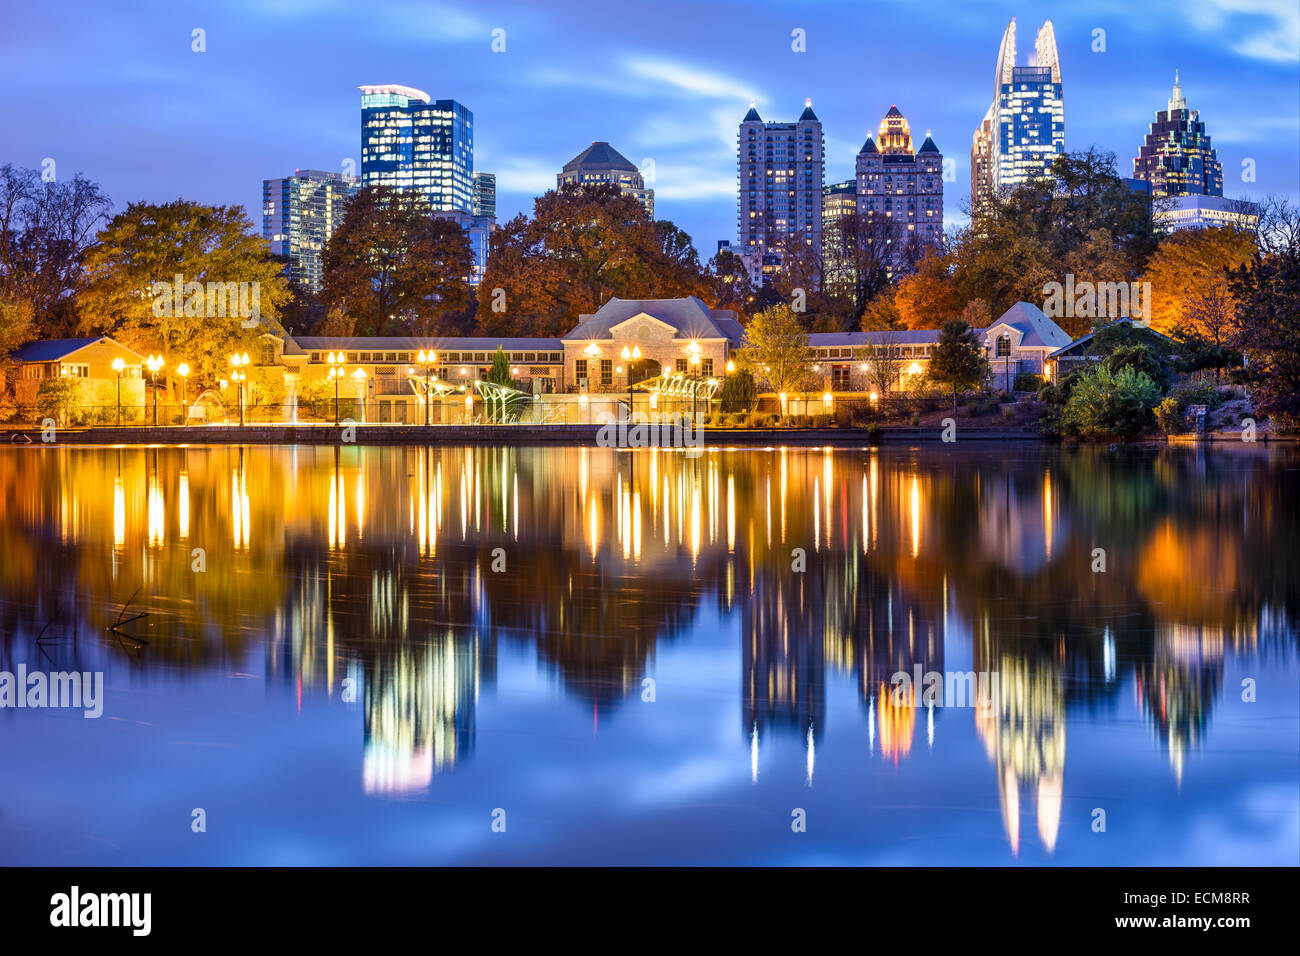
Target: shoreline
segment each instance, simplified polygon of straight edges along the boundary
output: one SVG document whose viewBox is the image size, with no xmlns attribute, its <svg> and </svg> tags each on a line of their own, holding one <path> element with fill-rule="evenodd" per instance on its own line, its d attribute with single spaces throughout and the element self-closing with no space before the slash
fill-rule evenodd
<svg viewBox="0 0 1300 956">
<path fill-rule="evenodd" d="M 56 429 L 52 441 L 44 441 L 41 428 L 0 429 L 0 442 L 14 447 L 73 445 L 100 446 L 139 445 L 398 445 L 444 446 L 477 445 L 539 446 L 560 445 L 597 447 L 602 425 L 424 425 L 354 424 L 350 440 L 343 440 L 346 426 L 312 425 L 266 425 L 126 427 L 106 426 Z M 941 427 L 884 426 L 872 429 L 842 428 L 732 428 L 705 426 L 700 429 L 704 447 L 765 445 L 820 446 L 854 446 L 888 444 L 943 444 Z M 1104 447 L 1108 442 L 1068 442 L 1028 429 L 994 428 L 958 428 L 956 443 L 1092 444 Z M 1199 441 L 1181 436 L 1134 441 L 1129 445 L 1242 445 L 1241 439 L 1225 434 Z M 1297 437 L 1260 435 L 1257 445 L 1296 443 Z M 652 447 L 678 447 L 662 444 Z"/>
<path fill-rule="evenodd" d="M 0 429 L 0 442 L 14 446 L 45 445 L 189 445 L 228 444 L 263 445 L 576 445 L 596 447 L 603 425 L 423 425 L 357 424 L 351 427 L 351 440 L 343 441 L 344 425 L 287 425 L 119 427 L 107 426 L 56 429 L 53 441 L 43 441 L 41 428 Z M 942 427 L 821 428 L 732 428 L 705 426 L 700 429 L 704 447 L 724 445 L 847 445 L 942 442 Z M 961 441 L 1050 443 L 1055 440 L 1038 432 L 1020 429 L 972 429 L 958 430 Z"/>
</svg>

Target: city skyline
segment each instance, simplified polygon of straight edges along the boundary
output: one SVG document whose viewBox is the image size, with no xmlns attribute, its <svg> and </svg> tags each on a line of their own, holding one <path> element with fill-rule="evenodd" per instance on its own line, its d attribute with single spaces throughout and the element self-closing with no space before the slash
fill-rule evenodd
<svg viewBox="0 0 1300 956">
<path fill-rule="evenodd" d="M 1067 150 L 1097 146 L 1115 153 L 1119 172 L 1127 176 L 1154 112 L 1165 102 L 1174 70 L 1214 134 L 1228 197 L 1296 196 L 1300 14 L 1266 2 L 1229 4 L 1207 0 L 1189 5 L 1156 4 L 1138 21 L 1115 9 L 1032 8 L 1016 2 L 892 10 L 900 36 L 926 36 L 925 43 L 861 41 L 869 13 L 842 4 L 809 9 L 768 8 L 762 17 L 738 18 L 728 5 L 698 11 L 698 31 L 649 23 L 634 42 L 609 27 L 581 20 L 582 5 L 565 3 L 546 16 L 507 4 L 471 13 L 376 3 L 358 24 L 341 4 L 312 7 L 313 59 L 281 65 L 261 49 L 284 31 L 301 28 L 308 11 L 294 3 L 183 15 L 140 9 L 148 25 L 81 6 L 15 10 L 1 48 L 13 71 L 8 162 L 37 168 L 52 158 L 62 179 L 79 172 L 103 184 L 118 210 L 135 200 L 166 201 L 180 195 L 199 201 L 243 205 L 256 223 L 262 181 L 298 167 L 342 171 L 345 160 L 362 163 L 356 125 L 357 85 L 402 82 L 464 104 L 476 118 L 474 167 L 497 174 L 498 222 L 530 209 L 578 143 L 615 141 L 635 165 L 654 159 L 657 213 L 687 230 L 704 256 L 722 239 L 736 240 L 735 129 L 753 98 L 763 116 L 781 117 L 810 97 L 826 135 L 826 183 L 849 179 L 862 141 L 878 122 L 881 102 L 920 118 L 958 167 L 944 194 L 944 225 L 959 225 L 969 193 L 969 159 L 962 146 L 987 109 L 989 67 L 1008 19 L 1053 20 L 1067 87 Z M 40 43 L 70 15 L 87 25 L 52 58 Z M 95 110 L 79 108 L 76 93 L 92 75 L 120 95 L 101 99 Z M 845 83 L 843 67 L 868 54 L 873 65 L 866 82 Z M 292 84 L 290 107 L 267 108 L 266 90 Z M 169 132 L 158 150 L 135 150 L 160 128 Z M 915 59 L 929 51 L 942 66 L 918 71 Z M 492 53 L 493 29 L 504 29 L 505 53 Z M 1257 181 L 1242 182 L 1242 161 L 1253 160 Z M 205 53 L 192 52 L 194 29 L 202 29 Z M 44 108 L 53 98 L 71 104 L 71 113 Z M 1106 52 L 1091 51 L 1103 29 Z"/>
</svg>

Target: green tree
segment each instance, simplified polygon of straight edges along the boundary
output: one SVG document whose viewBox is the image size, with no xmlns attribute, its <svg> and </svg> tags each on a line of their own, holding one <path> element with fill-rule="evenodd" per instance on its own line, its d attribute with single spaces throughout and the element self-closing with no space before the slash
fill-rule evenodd
<svg viewBox="0 0 1300 956">
<path fill-rule="evenodd" d="M 1167 389 L 1169 381 L 1169 365 L 1161 353 L 1148 345 L 1140 343 L 1134 343 L 1117 347 L 1106 356 L 1102 364 L 1113 373 L 1127 367 L 1131 367 L 1147 376 L 1159 389 L 1162 393 Z"/>
<path fill-rule="evenodd" d="M 757 387 L 752 373 L 747 369 L 739 369 L 725 378 L 720 394 L 721 411 L 730 413 L 751 411 L 757 405 Z"/>
<path fill-rule="evenodd" d="M 279 308 L 289 299 L 288 284 L 241 206 L 206 206 L 181 199 L 165 204 L 132 203 L 105 226 L 86 258 L 87 285 L 78 298 L 82 335 L 110 335 L 141 352 L 162 350 L 169 370 L 182 360 L 191 365 L 194 383 L 213 382 L 227 371 L 230 353 L 254 350 L 259 333 L 279 332 Z M 243 286 L 242 301 L 251 307 L 255 289 L 259 326 L 247 329 L 237 307 L 241 294 L 234 286 Z M 174 309 L 173 287 L 176 275 L 182 276 L 182 309 Z"/>
<path fill-rule="evenodd" d="M 974 389 L 981 386 L 989 377 L 989 365 L 977 334 L 963 319 L 953 319 L 944 323 L 931 356 L 927 370 L 927 377 L 951 392 L 955 409 L 959 392 Z"/>
<path fill-rule="evenodd" d="M 1087 368 L 1075 374 L 1072 388 L 1061 414 L 1061 424 L 1067 433 L 1093 439 L 1116 438 L 1130 440 L 1151 427 L 1154 421 L 1153 408 L 1160 399 L 1160 389 L 1146 374 L 1129 365 L 1112 372 L 1104 363 Z"/>
<path fill-rule="evenodd" d="M 765 382 L 770 390 L 779 394 L 786 394 L 796 391 L 807 382 L 814 354 L 808 344 L 808 337 L 798 317 L 787 304 L 772 305 L 754 316 L 746 330 L 746 345 L 739 357 L 743 365 L 757 380 Z"/>
</svg>

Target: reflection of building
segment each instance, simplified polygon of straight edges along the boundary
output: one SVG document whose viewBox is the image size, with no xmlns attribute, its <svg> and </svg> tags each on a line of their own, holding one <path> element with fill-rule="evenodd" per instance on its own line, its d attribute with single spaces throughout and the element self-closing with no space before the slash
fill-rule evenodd
<svg viewBox="0 0 1300 956">
<path fill-rule="evenodd" d="M 878 144 L 868 137 L 856 160 L 857 211 L 865 222 L 877 226 L 891 249 L 886 261 L 894 271 L 909 257 L 919 259 L 925 249 L 939 246 L 943 236 L 943 158 L 928 131 L 923 142 L 914 153 L 910 127 L 896 105 L 892 105 L 880 124 Z"/>
<path fill-rule="evenodd" d="M 403 645 L 388 653 L 381 650 L 369 664 L 364 686 L 365 741 L 362 784 L 367 793 L 402 793 L 427 788 L 436 772 L 452 767 L 473 749 L 478 683 L 478 640 L 454 636 L 450 631 L 425 643 Z"/>
<path fill-rule="evenodd" d="M 1055 662 L 1031 656 L 991 651 L 995 641 L 986 633 L 975 638 L 975 669 L 999 673 L 995 706 L 989 711 L 975 710 L 976 729 L 995 765 L 1004 825 L 1013 853 L 1018 854 L 1020 845 L 1021 791 L 1026 788 L 1033 793 L 1039 838 L 1049 853 L 1054 850 L 1060 825 L 1066 738 L 1066 707 Z"/>
<path fill-rule="evenodd" d="M 1223 673 L 1224 634 L 1219 630 L 1164 624 L 1158 628 L 1154 659 L 1137 667 L 1135 689 L 1138 706 L 1166 748 L 1176 777 L 1181 780 L 1187 754 L 1199 745 L 1207 724 L 1209 713 L 1221 688 Z"/>
<path fill-rule="evenodd" d="M 740 253 L 755 284 L 765 284 L 782 268 L 783 258 L 793 250 L 801 250 L 813 261 L 820 260 L 822 247 L 822 192 L 824 176 L 824 144 L 821 124 L 809 101 L 797 122 L 764 122 L 753 105 L 740 124 L 738 137 Z"/>
<path fill-rule="evenodd" d="M 1133 164 L 1135 178 L 1150 182 L 1152 197 L 1201 195 L 1221 198 L 1223 191 L 1222 167 L 1197 110 L 1188 109 L 1176 76 L 1173 88 L 1166 111 L 1159 111 Z"/>
<path fill-rule="evenodd" d="M 346 200 L 358 189 L 358 178 L 335 173 L 315 170 L 297 170 L 291 177 L 263 180 L 263 237 L 269 242 L 271 255 L 287 257 L 286 276 L 301 290 L 315 293 L 321 291 L 323 280 L 322 251 L 343 218 Z"/>
<path fill-rule="evenodd" d="M 973 209 L 1001 191 L 1049 174 L 1057 156 L 1063 154 L 1065 141 L 1061 70 L 1051 21 L 1045 22 L 1036 36 L 1034 66 L 1016 66 L 1016 24 L 1014 18 L 1004 32 L 997 60 L 994 98 L 973 138 L 971 154 L 971 201 Z"/>
<path fill-rule="evenodd" d="M 432 100 L 426 92 L 400 85 L 361 85 L 361 178 L 363 187 L 380 185 L 403 191 L 410 190 L 424 194 L 433 210 L 459 211 L 473 216 L 476 191 L 473 172 L 473 113 L 455 100 Z"/>
<path fill-rule="evenodd" d="M 618 186 L 623 195 L 632 197 L 640 203 L 648 219 L 654 221 L 654 190 L 646 188 L 641 171 L 607 142 L 593 142 L 592 145 L 568 162 L 557 176 L 557 188 L 569 184 L 581 186 L 605 183 Z"/>
</svg>

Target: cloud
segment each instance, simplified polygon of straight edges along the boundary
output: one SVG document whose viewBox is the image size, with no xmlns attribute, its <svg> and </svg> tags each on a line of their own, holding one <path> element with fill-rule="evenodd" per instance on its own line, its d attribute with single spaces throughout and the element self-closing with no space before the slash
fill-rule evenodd
<svg viewBox="0 0 1300 956">
<path fill-rule="evenodd" d="M 742 81 L 702 71 L 689 66 L 664 60 L 643 58 L 634 58 L 627 63 L 627 69 L 635 76 L 655 81 L 681 91 L 708 98 L 741 100 L 762 99 L 756 89 Z"/>
<path fill-rule="evenodd" d="M 499 191 L 521 193 L 536 196 L 555 188 L 558 168 L 553 164 L 527 158 L 513 158 L 495 165 L 489 160 L 480 164 L 484 170 L 494 172 L 497 178 L 497 187 Z"/>
<path fill-rule="evenodd" d="M 1194 26 L 1206 32 L 1223 33 L 1229 20 L 1246 18 L 1260 22 L 1253 28 L 1239 23 L 1235 30 L 1243 35 L 1232 46 L 1233 51 L 1248 58 L 1273 63 L 1289 63 L 1300 62 L 1300 6 L 1293 0 L 1197 0 L 1187 9 Z"/>
<path fill-rule="evenodd" d="M 724 198 L 734 199 L 737 193 L 737 178 L 735 173 L 725 174 L 701 172 L 697 166 L 678 167 L 658 164 L 655 190 L 657 199 L 684 201 Z"/>
</svg>

